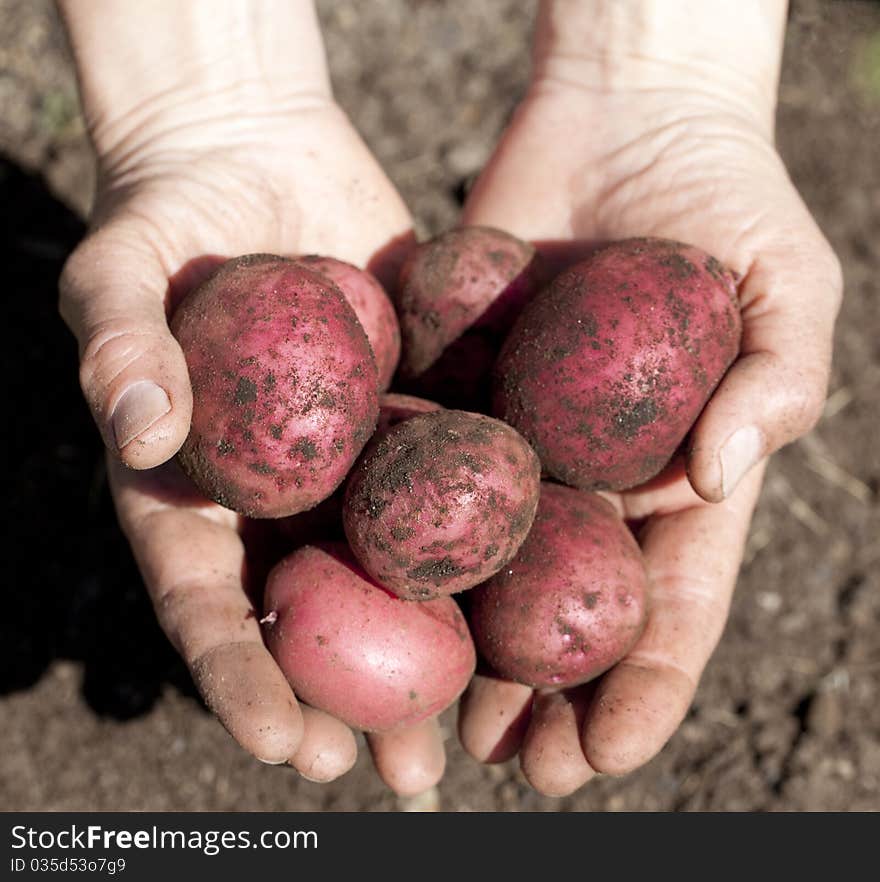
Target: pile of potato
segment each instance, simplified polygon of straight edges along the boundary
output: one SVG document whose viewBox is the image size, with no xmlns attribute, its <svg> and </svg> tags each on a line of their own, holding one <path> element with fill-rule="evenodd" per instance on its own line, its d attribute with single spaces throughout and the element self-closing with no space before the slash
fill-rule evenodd
<svg viewBox="0 0 880 882">
<path fill-rule="evenodd" d="M 540 689 L 558 689 L 584 683 L 608 670 L 628 652 L 644 628 L 649 600 L 646 572 L 638 544 L 611 504 L 595 491 L 630 489 L 656 476 L 670 462 L 738 351 L 741 329 L 734 274 L 696 247 L 654 238 L 612 243 L 549 281 L 533 247 L 497 229 L 456 229 L 414 248 L 390 297 L 371 274 L 331 257 L 250 255 L 229 261 L 183 301 L 171 324 L 187 358 L 194 395 L 192 429 L 178 460 L 206 496 L 250 518 L 274 518 L 290 552 L 270 573 L 264 594 L 265 640 L 298 697 L 366 732 L 416 724 L 450 706 L 467 686 L 479 656 L 499 675 Z M 395 374 L 401 394 L 387 391 Z"/>
</svg>

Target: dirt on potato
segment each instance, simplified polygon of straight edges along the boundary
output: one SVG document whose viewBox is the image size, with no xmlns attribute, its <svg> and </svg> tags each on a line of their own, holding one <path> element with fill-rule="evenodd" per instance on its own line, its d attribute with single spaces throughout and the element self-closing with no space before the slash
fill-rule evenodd
<svg viewBox="0 0 880 882">
<path fill-rule="evenodd" d="M 378 410 L 377 366 L 368 339 L 344 293 L 328 278 L 298 262 L 270 255 L 248 255 L 228 261 L 184 299 L 172 317 L 171 328 L 185 355 L 193 391 L 193 413 L 190 432 L 177 458 L 205 496 L 248 517 L 285 517 L 310 509 L 334 493 L 373 431 Z"/>
<path fill-rule="evenodd" d="M 361 564 L 378 582 L 400 596 L 418 601 L 464 590 L 491 576 L 515 554 L 531 526 L 538 500 L 539 463 L 532 449 L 509 426 L 483 415 L 444 410 L 415 416 L 376 438 L 353 469 L 346 488 L 343 516 L 348 541 Z"/>
<path fill-rule="evenodd" d="M 492 669 L 506 679 L 543 689 L 562 689 L 586 683 L 608 670 L 628 652 L 644 629 L 650 601 L 648 579 L 639 546 L 610 503 L 596 494 L 544 482 L 534 523 L 523 545 L 508 564 L 469 595 L 469 619 L 477 648 Z"/>
<path fill-rule="evenodd" d="M 610 244 L 560 275 L 530 302 L 507 337 L 494 368 L 493 414 L 513 425 L 533 444 L 547 473 L 568 484 L 586 490 L 622 490 L 638 486 L 655 477 L 673 457 L 739 350 L 741 323 L 734 274 L 702 250 L 669 240 L 637 238 Z"/>
<path fill-rule="evenodd" d="M 534 293 L 539 275 L 538 260 L 534 246 L 503 231 L 486 227 L 470 226 L 450 230 L 415 247 L 402 266 L 395 296 L 403 340 L 401 374 L 407 378 L 418 377 L 434 364 L 446 348 L 471 327 L 488 329 L 501 339 L 517 314 Z"/>
<path fill-rule="evenodd" d="M 401 350 L 400 330 L 392 303 L 379 282 L 372 274 L 349 263 L 331 257 L 316 255 L 308 255 L 297 258 L 297 262 L 324 275 L 337 285 L 353 308 L 368 338 L 376 360 L 380 390 L 387 389 L 396 370 Z"/>
</svg>

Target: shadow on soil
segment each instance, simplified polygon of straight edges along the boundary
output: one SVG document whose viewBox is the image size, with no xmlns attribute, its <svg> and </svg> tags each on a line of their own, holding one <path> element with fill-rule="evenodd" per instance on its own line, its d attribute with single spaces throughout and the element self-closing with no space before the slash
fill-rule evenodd
<svg viewBox="0 0 880 882">
<path fill-rule="evenodd" d="M 84 663 L 83 696 L 95 713 L 125 720 L 148 712 L 166 683 L 189 695 L 196 696 L 187 672 L 158 629 L 138 573 L 118 527 L 106 485 L 100 440 L 78 389 L 76 345 L 57 314 L 57 281 L 64 259 L 85 231 L 82 221 L 50 193 L 42 179 L 0 156 L 0 246 L 5 279 L 7 344 L 2 350 L 7 400 L 7 503 L 5 604 L 0 623 L 0 694 L 26 689 L 36 683 L 55 659 L 69 659 Z"/>
</svg>

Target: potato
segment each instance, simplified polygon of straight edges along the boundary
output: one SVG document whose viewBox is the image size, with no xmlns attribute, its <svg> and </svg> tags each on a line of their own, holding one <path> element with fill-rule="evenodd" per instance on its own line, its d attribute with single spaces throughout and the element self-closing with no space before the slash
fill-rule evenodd
<svg viewBox="0 0 880 882">
<path fill-rule="evenodd" d="M 395 300 L 403 339 L 402 374 L 415 377 L 430 367 L 447 347 L 472 325 L 506 328 L 510 322 L 510 315 L 518 310 L 534 290 L 535 248 L 503 231 L 485 227 L 468 227 L 449 231 L 416 247 L 403 264 Z"/>
<path fill-rule="evenodd" d="M 377 435 L 385 432 L 402 422 L 420 414 L 443 410 L 439 404 L 419 397 L 396 393 L 384 393 L 379 400 L 379 415 L 376 430 Z"/>
<path fill-rule="evenodd" d="M 513 556 L 532 524 L 539 491 L 539 461 L 526 442 L 510 427 L 490 417 L 458 411 L 436 411 L 411 418 L 372 442 L 352 472 L 345 490 L 343 521 L 351 549 L 366 571 L 382 585 L 401 597 L 419 601 L 464 590 L 491 576 Z"/>
<path fill-rule="evenodd" d="M 469 593 L 471 629 L 479 652 L 500 676 L 537 688 L 564 688 L 588 682 L 611 667 L 630 650 L 644 628 L 648 599 L 648 582 L 641 552 L 631 533 L 608 502 L 595 494 L 545 482 L 541 486 L 541 494 L 534 526 L 513 560 L 492 578 Z"/>
<path fill-rule="evenodd" d="M 632 239 L 610 245 L 559 276 L 525 308 L 502 348 L 494 373 L 493 413 L 513 425 L 534 447 L 549 475 L 581 489 L 625 489 L 639 485 L 658 474 L 670 461 L 738 352 L 742 329 L 734 275 L 711 256 L 691 246 L 661 239 Z"/>
<path fill-rule="evenodd" d="M 388 389 L 400 358 L 401 344 L 400 330 L 393 305 L 381 284 L 372 274 L 351 264 L 331 257 L 308 255 L 297 259 L 299 263 L 314 271 L 322 273 L 338 286 L 354 310 L 369 339 L 376 361 L 380 391 Z"/>
<path fill-rule="evenodd" d="M 354 312 L 338 288 L 323 277 L 292 261 L 269 255 L 249 255 L 229 261 L 183 301 L 170 325 L 185 354 L 193 388 L 194 403 L 191 431 L 178 456 L 184 469 L 210 499 L 250 517 L 281 517 L 309 509 L 333 493 L 373 432 L 378 412 L 378 383 L 375 363 L 368 340 Z"/>
<path fill-rule="evenodd" d="M 360 569 L 343 542 L 304 547 L 280 562 L 268 577 L 263 610 L 273 621 L 264 628 L 267 645 L 300 699 L 360 730 L 383 731 L 415 724 L 444 710 L 456 700 L 471 678 L 475 665 L 475 651 L 463 616 L 453 599 L 441 598 L 421 604 L 406 603 L 375 584 Z"/>
</svg>

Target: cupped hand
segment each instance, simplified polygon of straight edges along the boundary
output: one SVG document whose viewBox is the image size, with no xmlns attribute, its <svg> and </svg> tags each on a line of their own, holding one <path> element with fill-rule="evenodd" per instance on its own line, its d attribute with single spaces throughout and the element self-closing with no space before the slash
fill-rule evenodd
<svg viewBox="0 0 880 882">
<path fill-rule="evenodd" d="M 80 343 L 82 387 L 109 450 L 111 488 L 122 528 L 129 539 L 163 630 L 185 660 L 206 703 L 243 748 L 267 763 L 290 762 L 304 777 L 325 782 L 345 772 L 357 757 L 354 735 L 344 724 L 314 709 L 300 705 L 262 642 L 258 611 L 246 591 L 253 554 L 247 546 L 248 524 L 239 516 L 200 497 L 170 459 L 188 434 L 193 399 L 184 358 L 166 323 L 175 302 L 225 258 L 252 252 L 329 254 L 383 273 L 391 271 L 411 239 L 411 220 L 404 205 L 342 113 L 327 95 L 307 94 L 277 100 L 270 106 L 209 116 L 138 112 L 129 125 L 116 121 L 111 148 L 99 150 L 100 184 L 91 232 L 68 261 L 61 282 L 61 313 Z M 442 775 L 444 755 L 437 725 L 432 721 L 412 730 L 368 739 L 380 774 L 399 793 L 419 792 Z"/>
<path fill-rule="evenodd" d="M 645 632 L 628 656 L 595 684 L 560 694 L 534 696 L 529 688 L 478 675 L 461 706 L 460 733 L 467 751 L 482 761 L 501 761 L 518 753 L 528 780 L 542 793 L 560 795 L 576 789 L 595 773 L 624 774 L 652 758 L 677 728 L 691 703 L 700 675 L 723 630 L 766 456 L 809 430 L 821 414 L 830 366 L 832 329 L 842 294 L 838 262 L 797 194 L 772 143 L 772 113 L 751 113 L 747 106 L 696 88 L 624 90 L 585 88 L 572 78 L 549 76 L 536 81 L 466 203 L 465 223 L 495 225 L 543 245 L 549 257 L 572 261 L 588 244 L 634 236 L 659 236 L 696 244 L 741 274 L 739 291 L 744 327 L 740 355 L 712 397 L 693 430 L 686 458 L 647 486 L 610 497 L 623 515 L 641 524 L 638 534 L 652 584 L 653 602 Z"/>
</svg>

